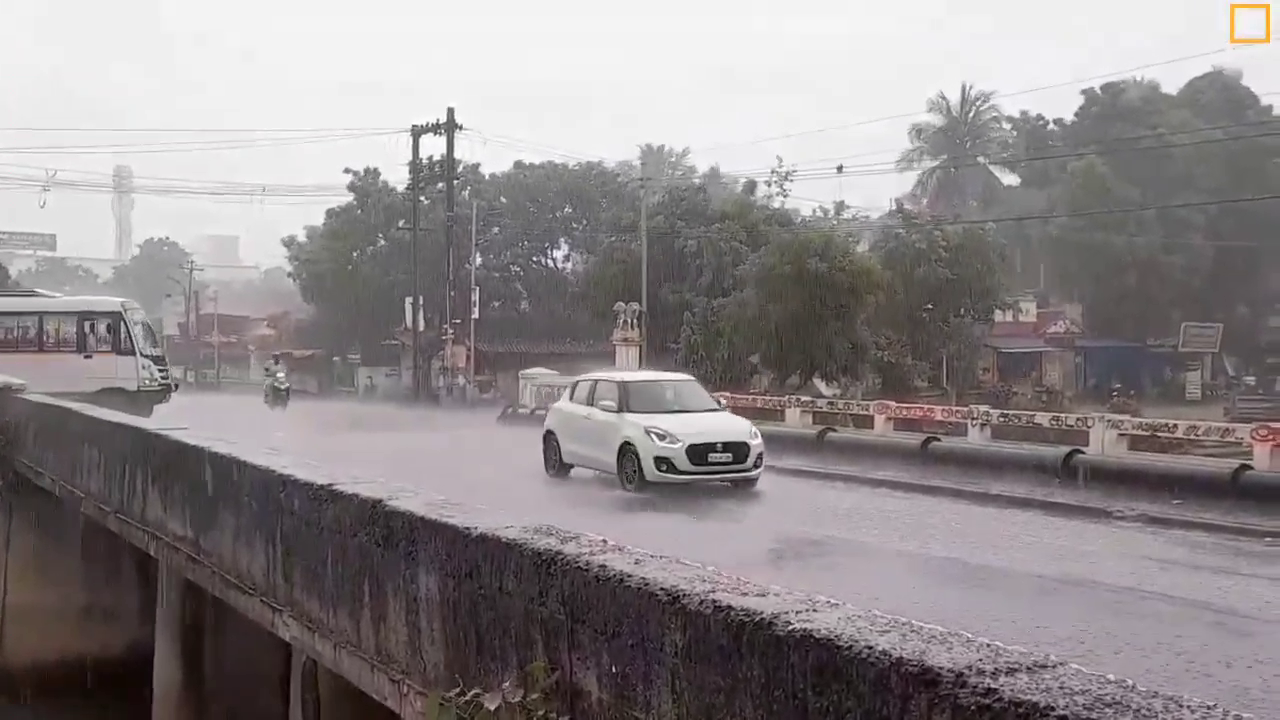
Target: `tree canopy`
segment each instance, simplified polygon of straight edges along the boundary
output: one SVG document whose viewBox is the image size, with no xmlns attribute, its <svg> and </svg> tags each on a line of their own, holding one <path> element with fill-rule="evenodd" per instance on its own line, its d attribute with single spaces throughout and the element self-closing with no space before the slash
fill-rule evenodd
<svg viewBox="0 0 1280 720">
<path fill-rule="evenodd" d="M 1175 335 L 1180 321 L 1226 322 L 1229 345 L 1247 352 L 1259 317 L 1274 301 L 1263 269 L 1276 262 L 1280 202 L 1260 199 L 1280 192 L 1280 144 L 1274 112 L 1232 71 L 1214 69 L 1171 93 L 1150 81 L 1131 77 L 1086 89 L 1072 118 L 1050 118 L 1027 109 L 1007 113 L 995 92 L 964 84 L 954 96 L 941 91 L 925 103 L 925 118 L 911 126 L 896 169 L 918 174 L 913 190 L 879 217 L 851 214 L 842 201 L 802 214 L 792 205 L 792 188 L 818 169 L 778 165 L 767 172 L 731 176 L 714 167 L 699 170 L 688 149 L 646 143 L 630 162 L 520 162 L 494 173 L 461 159 L 457 166 L 458 213 L 453 245 L 455 318 L 465 317 L 472 206 L 477 212 L 475 274 L 483 303 L 477 334 L 545 340 L 606 338 L 613 303 L 641 299 L 640 204 L 647 214 L 649 347 L 656 357 L 687 368 L 719 386 L 738 386 L 762 369 L 779 379 L 874 380 L 893 392 L 926 382 L 968 383 L 983 328 L 1015 292 L 1031 291 L 1082 304 L 1090 332 L 1117 339 L 1142 341 Z M 384 339 L 400 324 L 412 273 L 408 220 L 414 199 L 373 168 L 346 170 L 351 197 L 301 234 L 283 239 L 292 278 L 338 349 Z M 429 156 L 417 168 L 422 229 L 417 262 L 426 315 L 437 333 L 446 314 L 443 161 Z"/>
</svg>

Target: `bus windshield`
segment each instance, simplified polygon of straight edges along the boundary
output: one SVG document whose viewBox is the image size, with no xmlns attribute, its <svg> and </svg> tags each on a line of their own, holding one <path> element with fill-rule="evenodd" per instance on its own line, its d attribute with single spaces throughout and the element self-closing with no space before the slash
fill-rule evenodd
<svg viewBox="0 0 1280 720">
<path fill-rule="evenodd" d="M 151 357 L 160 356 L 163 352 L 156 334 L 143 311 L 139 308 L 134 307 L 126 309 L 125 316 L 132 331 L 138 354 L 144 356 Z"/>
</svg>

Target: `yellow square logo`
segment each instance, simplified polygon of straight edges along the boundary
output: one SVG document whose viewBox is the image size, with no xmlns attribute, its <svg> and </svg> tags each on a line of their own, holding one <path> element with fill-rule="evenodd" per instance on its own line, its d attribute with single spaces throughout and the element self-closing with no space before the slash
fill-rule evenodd
<svg viewBox="0 0 1280 720">
<path fill-rule="evenodd" d="M 1235 44 L 1269 44 L 1271 39 L 1271 22 L 1270 3 L 1266 4 L 1230 4 L 1230 43 Z"/>
</svg>

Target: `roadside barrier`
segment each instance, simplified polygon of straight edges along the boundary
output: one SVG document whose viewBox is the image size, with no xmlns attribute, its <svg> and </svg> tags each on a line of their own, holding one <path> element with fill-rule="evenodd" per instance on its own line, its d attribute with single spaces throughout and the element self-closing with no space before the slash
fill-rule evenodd
<svg viewBox="0 0 1280 720">
<path fill-rule="evenodd" d="M 825 427 L 886 438 L 907 435 L 944 437 L 978 445 L 1021 443 L 1075 447 L 1090 455 L 1117 457 L 1133 455 L 1194 456 L 1217 450 L 1217 454 L 1240 455 L 1253 471 L 1280 471 L 1280 425 L 1141 418 L 1101 413 L 1091 414 L 1003 410 L 980 405 L 956 406 L 786 396 L 715 393 L 729 410 L 757 421 L 778 423 L 792 428 L 821 430 Z"/>
</svg>

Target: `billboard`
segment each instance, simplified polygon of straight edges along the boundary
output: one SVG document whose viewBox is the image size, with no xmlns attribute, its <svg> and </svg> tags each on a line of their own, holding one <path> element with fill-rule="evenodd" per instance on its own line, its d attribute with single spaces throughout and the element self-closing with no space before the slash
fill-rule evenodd
<svg viewBox="0 0 1280 720">
<path fill-rule="evenodd" d="M 1178 347 L 1178 352 L 1219 353 L 1224 326 L 1220 323 L 1209 323 L 1183 322 L 1180 328 Z"/>
<path fill-rule="evenodd" d="M 56 234 L 50 233 L 0 231 L 0 249 L 5 250 L 37 251 L 56 252 L 57 246 Z"/>
</svg>

